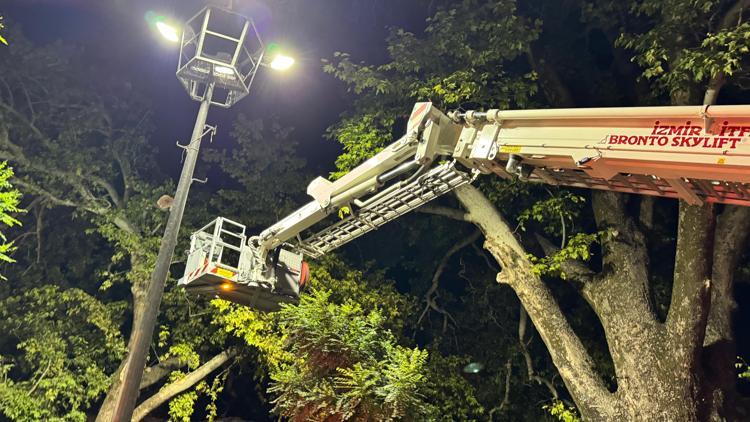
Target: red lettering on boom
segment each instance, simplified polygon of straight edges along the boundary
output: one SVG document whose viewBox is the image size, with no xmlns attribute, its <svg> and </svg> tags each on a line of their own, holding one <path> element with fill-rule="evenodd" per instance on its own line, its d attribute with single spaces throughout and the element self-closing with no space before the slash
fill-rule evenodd
<svg viewBox="0 0 750 422">
<path fill-rule="evenodd" d="M 670 127 L 669 128 L 668 135 L 683 135 L 683 130 L 686 128 L 683 126 L 672 126 Z"/>
</svg>

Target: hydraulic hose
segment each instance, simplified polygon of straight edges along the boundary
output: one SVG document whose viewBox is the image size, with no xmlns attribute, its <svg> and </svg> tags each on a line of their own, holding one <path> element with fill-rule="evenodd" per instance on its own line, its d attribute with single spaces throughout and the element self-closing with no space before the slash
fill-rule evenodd
<svg viewBox="0 0 750 422">
<path fill-rule="evenodd" d="M 431 162 L 429 162 L 422 165 L 421 166 L 418 170 L 407 179 L 406 179 L 404 183 L 407 184 L 412 182 L 418 178 L 425 173 L 428 169 Z"/>
<path fill-rule="evenodd" d="M 402 163 L 402 164 L 378 176 L 376 180 L 381 184 L 386 182 L 405 173 L 410 171 L 420 165 L 417 161 L 412 161 L 410 162 Z"/>
</svg>

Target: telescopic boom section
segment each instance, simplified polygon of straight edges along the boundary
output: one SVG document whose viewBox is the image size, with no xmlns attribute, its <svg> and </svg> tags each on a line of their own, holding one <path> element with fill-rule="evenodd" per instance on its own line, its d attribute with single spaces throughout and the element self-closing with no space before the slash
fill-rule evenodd
<svg viewBox="0 0 750 422">
<path fill-rule="evenodd" d="M 272 250 L 282 243 L 295 237 L 336 210 L 345 207 L 351 212 L 350 216 L 301 242 L 301 246 L 309 256 L 317 257 L 415 208 L 469 180 L 467 173 L 455 170 L 455 163 L 436 165 L 439 157 L 452 157 L 462 127 L 428 103 L 417 103 L 410 116 L 405 135 L 333 183 L 319 176 L 308 187 L 307 191 L 314 201 L 265 230 L 259 236 L 260 246 L 266 250 Z M 384 200 L 389 203 L 399 199 L 406 202 L 406 206 L 393 204 L 388 209 L 378 205 Z"/>
<path fill-rule="evenodd" d="M 750 206 L 750 105 L 526 110 L 500 110 L 453 112 L 447 116 L 428 103 L 417 103 L 410 116 L 405 135 L 376 155 L 334 182 L 319 177 L 309 184 L 307 192 L 314 200 L 244 243 L 238 252 L 239 262 L 235 267 L 222 262 L 222 228 L 194 234 L 185 275 L 180 281 L 186 288 L 272 311 L 274 306 L 258 306 L 260 296 L 264 304 L 295 300 L 305 272 L 302 254 L 318 257 L 474 179 L 480 173 L 541 183 L 685 199 L 689 204 L 720 203 Z M 300 235 L 333 213 L 346 210 L 345 217 L 306 236 Z M 218 277 L 217 265 L 231 273 L 231 277 Z"/>
<path fill-rule="evenodd" d="M 750 205 L 750 143 L 750 105 L 700 106 L 540 110 L 514 111 L 489 110 L 485 113 L 466 113 L 454 116 L 474 123 L 473 128 L 467 127 L 462 133 L 473 145 L 464 157 L 456 157 L 469 165 L 506 178 L 514 174 L 542 183 L 678 198 L 695 205 L 705 202 Z"/>
</svg>

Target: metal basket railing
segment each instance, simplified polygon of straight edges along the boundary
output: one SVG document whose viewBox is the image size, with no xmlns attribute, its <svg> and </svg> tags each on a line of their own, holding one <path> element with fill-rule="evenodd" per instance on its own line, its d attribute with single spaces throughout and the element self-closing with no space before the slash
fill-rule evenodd
<svg viewBox="0 0 750 422">
<path fill-rule="evenodd" d="M 190 254 L 200 253 L 213 265 L 237 272 L 239 268 L 240 259 L 242 248 L 246 241 L 245 226 L 236 222 L 222 217 L 219 217 L 213 221 L 194 233 L 191 237 L 191 243 Z"/>
</svg>

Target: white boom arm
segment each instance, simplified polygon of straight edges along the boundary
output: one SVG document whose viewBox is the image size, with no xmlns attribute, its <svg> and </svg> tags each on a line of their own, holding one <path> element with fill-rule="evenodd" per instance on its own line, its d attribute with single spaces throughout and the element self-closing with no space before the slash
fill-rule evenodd
<svg viewBox="0 0 750 422">
<path fill-rule="evenodd" d="M 356 215 L 361 219 L 361 211 L 368 208 L 359 199 L 375 192 L 391 179 L 412 171 L 418 172 L 419 180 L 422 184 L 436 173 L 436 169 L 450 167 L 444 165 L 433 168 L 427 168 L 439 157 L 452 156 L 461 127 L 435 108 L 429 103 L 416 103 L 407 126 L 407 134 L 402 137 L 365 162 L 334 182 L 318 177 L 308 186 L 307 192 L 314 200 L 262 232 L 259 236 L 259 246 L 266 250 L 272 250 L 282 243 L 298 235 L 339 208 L 353 203 L 352 209 L 359 211 Z M 335 242 L 327 247 L 320 247 L 309 242 L 303 242 L 306 252 L 315 258 L 345 242 Z M 396 184 L 385 190 L 396 197 L 394 190 L 404 190 L 403 181 L 402 185 Z M 454 175 L 449 182 L 452 188 L 457 187 L 458 180 L 451 180 L 459 176 L 459 171 L 447 171 Z M 439 190 L 441 193 L 433 192 L 433 196 L 427 198 L 428 192 L 423 193 L 424 200 L 419 205 L 449 190 Z M 370 219 L 362 224 L 380 226 L 379 222 Z M 469 181 L 464 172 L 461 181 Z M 417 178 L 413 178 L 412 184 L 417 183 Z"/>
<path fill-rule="evenodd" d="M 236 298 L 235 286 L 269 284 L 272 291 L 277 287 L 279 257 L 268 257 L 290 239 L 297 238 L 294 252 L 286 251 L 282 263 L 288 270 L 291 261 L 300 262 L 298 274 L 303 277 L 301 254 L 318 257 L 472 180 L 480 173 L 509 178 L 517 176 L 533 182 L 678 198 L 693 204 L 708 202 L 750 206 L 750 105 L 528 110 L 499 110 L 455 112 L 447 116 L 428 103 L 416 103 L 409 120 L 406 135 L 335 182 L 318 177 L 308 186 L 307 193 L 315 199 L 245 243 L 243 225 L 239 262 L 236 266 L 223 265 L 233 271 L 232 277 L 205 278 L 215 260 L 209 252 L 187 269 L 181 283 L 202 293 L 214 294 L 244 303 L 258 304 L 256 299 Z M 345 205 L 352 211 L 349 216 L 304 238 L 300 234 Z M 193 235 L 191 257 L 203 246 L 197 241 L 205 231 Z M 226 280 L 234 283 L 231 289 L 221 287 Z M 221 236 L 221 219 L 213 236 Z"/>
</svg>

